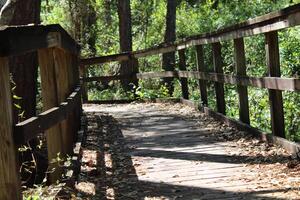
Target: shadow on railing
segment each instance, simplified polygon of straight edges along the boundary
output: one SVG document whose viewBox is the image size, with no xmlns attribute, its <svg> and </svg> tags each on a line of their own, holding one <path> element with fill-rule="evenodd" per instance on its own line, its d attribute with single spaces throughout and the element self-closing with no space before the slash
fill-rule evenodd
<svg viewBox="0 0 300 200">
<path fill-rule="evenodd" d="M 17 146 L 27 143 L 30 139 L 35 138 L 37 134 L 45 132 L 47 139 L 47 145 L 49 166 L 49 170 L 55 170 L 50 175 L 50 181 L 54 182 L 61 177 L 62 170 L 57 163 L 53 163 L 59 153 L 64 156 L 73 152 L 73 144 L 80 124 L 81 98 L 78 63 L 80 49 L 77 43 L 69 36 L 67 32 L 58 25 L 53 25 L 45 26 L 40 25 L 36 26 L 2 27 L 0 31 L 0 84 L 1 88 L 0 93 L 0 108 L 1 112 L 0 117 L 0 159 L 0 199 L 6 200 L 17 199 L 22 199 L 20 182 L 16 154 Z M 8 57 L 18 55 L 33 51 L 37 51 L 39 60 L 42 94 L 43 113 L 22 122 L 14 126 L 12 118 L 12 110 L 11 89 Z"/>
<path fill-rule="evenodd" d="M 282 91 L 287 91 L 300 92 L 300 82 L 299 78 L 281 78 L 280 69 L 278 31 L 284 29 L 296 26 L 300 24 L 300 3 L 296 5 L 252 19 L 242 23 L 217 31 L 200 35 L 192 36 L 177 42 L 168 44 L 164 43 L 152 48 L 143 50 L 93 58 L 82 59 L 80 65 L 81 76 L 83 83 L 83 97 L 85 102 L 90 102 L 87 97 L 88 89 L 86 83 L 98 81 L 101 82 L 107 82 L 115 80 L 128 80 L 160 78 L 178 78 L 181 85 L 182 97 L 179 101 L 185 104 L 198 108 L 207 114 L 212 116 L 230 125 L 238 128 L 258 135 L 264 140 L 282 145 L 292 153 L 298 153 L 299 145 L 285 139 L 285 130 L 283 104 Z M 179 67 L 178 71 L 171 71 L 142 73 L 124 74 L 113 76 L 86 77 L 86 69 L 92 65 L 101 64 L 112 62 L 124 62 L 149 56 L 172 52 L 179 52 Z M 263 88 L 268 89 L 270 102 L 272 135 L 269 135 L 257 129 L 250 126 L 248 91 L 249 86 L 257 88 Z M 244 38 L 260 34 L 265 34 L 266 59 L 266 63 L 269 73 L 268 77 L 247 77 L 245 51 Z M 224 91 L 224 84 L 229 84 L 236 85 L 239 99 L 239 121 L 226 117 L 226 105 Z M 221 54 L 221 41 L 234 41 L 234 63 L 236 75 L 225 75 L 223 72 L 223 62 Z M 188 78 L 199 79 L 200 102 L 194 102 L 189 100 Z M 185 51 L 191 47 L 195 47 L 196 60 L 198 71 L 186 71 L 186 55 Z M 214 82 L 216 97 L 217 113 L 208 107 L 207 82 L 209 81 Z M 204 45 L 211 45 L 213 57 L 214 73 L 208 73 L 208 67 L 204 61 Z M 111 101 L 98 101 L 98 103 L 123 103 L 129 100 L 113 100 Z"/>
</svg>

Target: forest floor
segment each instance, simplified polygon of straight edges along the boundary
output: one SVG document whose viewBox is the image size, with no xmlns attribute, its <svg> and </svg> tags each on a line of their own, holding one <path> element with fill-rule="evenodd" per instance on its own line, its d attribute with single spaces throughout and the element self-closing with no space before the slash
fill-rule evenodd
<svg viewBox="0 0 300 200">
<path fill-rule="evenodd" d="M 181 104 L 134 103 L 121 105 L 85 105 L 84 109 L 88 118 L 88 128 L 86 141 L 83 147 L 81 171 L 73 196 L 74 199 L 118 199 L 122 200 L 131 199 L 159 200 L 164 199 L 262 199 L 300 199 L 300 163 L 294 159 L 283 149 L 276 146 L 269 145 L 251 137 L 247 133 L 238 131 Z"/>
</svg>

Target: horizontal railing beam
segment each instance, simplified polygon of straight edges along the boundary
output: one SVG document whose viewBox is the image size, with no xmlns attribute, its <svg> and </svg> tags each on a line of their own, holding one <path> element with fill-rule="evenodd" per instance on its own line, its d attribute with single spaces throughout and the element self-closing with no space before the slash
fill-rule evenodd
<svg viewBox="0 0 300 200">
<path fill-rule="evenodd" d="M 133 52 L 128 52 L 120 54 L 113 55 L 94 58 L 90 58 L 84 59 L 81 62 L 82 65 L 86 65 L 99 64 L 110 62 L 119 61 L 125 61 L 134 58 L 139 58 L 154 55 L 166 53 L 188 48 L 197 45 L 214 43 L 229 40 L 251 36 L 266 33 L 283 29 L 296 26 L 300 24 L 300 4 L 296 4 L 296 5 L 255 18 L 217 31 L 193 36 L 189 37 L 177 42 L 173 43 L 163 43 L 154 47 L 146 49 Z"/>
<path fill-rule="evenodd" d="M 27 25 L 25 26 L 6 26 L 0 28 L 0 57 L 5 57 L 18 55 L 38 50 L 39 49 L 55 47 L 61 48 L 67 51 L 77 55 L 80 49 L 79 45 L 72 38 L 60 25 L 46 25 L 48 26 L 40 25 Z"/>
<path fill-rule="evenodd" d="M 33 117 L 26 120 L 20 123 L 16 124 L 14 129 L 15 143 L 19 145 L 23 144 L 32 139 L 36 137 L 37 135 L 38 134 L 43 132 L 55 125 L 66 119 L 67 117 L 75 108 L 79 104 L 81 95 L 80 92 L 80 87 L 77 87 L 71 95 L 67 98 L 66 102 L 62 102 L 58 107 L 54 107 L 40 114 L 36 117 Z"/>
<path fill-rule="evenodd" d="M 184 71 L 167 71 L 163 72 L 155 72 L 139 73 L 134 76 L 119 76 L 121 75 L 114 76 L 110 76 L 90 77 L 83 80 L 87 82 L 100 81 L 98 82 L 126 79 L 132 79 L 136 78 L 139 79 L 162 78 L 168 77 L 183 78 L 193 78 L 201 80 L 211 81 L 215 82 L 231 84 L 235 85 L 250 86 L 260 88 L 272 89 L 286 91 L 300 91 L 300 79 L 296 78 L 290 78 L 268 77 L 262 77 L 262 78 L 242 76 L 230 75 L 215 73 Z"/>
</svg>

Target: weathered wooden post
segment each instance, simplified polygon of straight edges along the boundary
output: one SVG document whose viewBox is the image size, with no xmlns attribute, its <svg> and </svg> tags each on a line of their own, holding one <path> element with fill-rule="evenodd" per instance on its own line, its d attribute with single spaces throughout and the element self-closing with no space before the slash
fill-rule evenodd
<svg viewBox="0 0 300 200">
<path fill-rule="evenodd" d="M 271 115 L 271 119 L 272 133 L 277 136 L 285 138 L 285 131 L 284 116 L 283 103 L 282 92 L 278 90 L 269 89 L 269 96 Z M 280 68 L 279 46 L 278 44 L 278 35 L 277 31 L 273 31 L 265 34 L 265 39 L 266 57 L 268 68 L 269 76 L 272 77 L 281 77 Z"/>
<path fill-rule="evenodd" d="M 0 148 L 1 146 L 0 155 L 0 200 L 18 200 L 22 199 L 21 191 L 20 189 L 21 187 L 19 178 L 19 174 L 17 170 L 16 149 L 13 138 L 13 133 L 12 126 L 13 128 L 12 109 L 11 91 L 8 58 L 0 58 L 0 112 Z"/>
<path fill-rule="evenodd" d="M 187 78 L 180 78 L 181 85 L 182 91 L 182 97 L 185 99 L 189 99 L 189 97 L 188 82 Z M 178 51 L 179 53 L 179 70 L 184 71 L 186 71 L 186 62 L 185 49 L 183 49 Z"/>
<path fill-rule="evenodd" d="M 74 68 L 78 68 L 74 65 L 73 55 L 70 52 L 64 51 L 64 56 L 65 54 L 67 72 L 68 80 L 68 85 L 67 96 L 68 96 L 74 91 L 76 83 L 75 71 Z M 78 123 L 79 124 L 76 120 L 77 111 L 74 109 L 68 116 L 68 132 L 69 130 L 68 138 L 70 139 L 68 139 L 70 147 L 67 149 L 70 149 L 70 153 L 69 151 L 68 154 L 72 154 L 73 152 L 73 144 L 75 141 L 76 134 L 78 126 L 77 128 Z M 66 101 L 66 100 L 67 99 L 63 100 Z"/>
<path fill-rule="evenodd" d="M 85 82 L 86 74 L 86 66 L 82 65 L 80 65 L 80 76 L 82 79 L 82 99 L 83 103 L 87 103 L 88 99 L 87 83 Z"/>
<path fill-rule="evenodd" d="M 245 53 L 244 42 L 243 38 L 239 38 L 234 40 L 234 56 L 236 72 L 237 76 L 246 76 L 246 62 Z M 247 86 L 237 85 L 237 89 L 239 97 L 239 120 L 247 124 L 250 124 L 249 110 L 248 95 L 248 91 Z"/>
<path fill-rule="evenodd" d="M 53 51 L 56 77 L 57 97 L 58 103 L 65 102 L 70 93 L 70 84 L 69 82 L 70 80 L 68 72 L 68 67 L 69 69 L 68 64 L 69 63 L 67 53 L 63 50 L 58 48 L 54 48 Z M 73 150 L 73 145 L 72 128 L 71 130 L 72 123 L 69 115 L 66 120 L 64 120 L 61 124 L 62 137 L 64 148 L 64 155 L 62 156 L 71 155 Z"/>
<path fill-rule="evenodd" d="M 196 51 L 197 67 L 199 72 L 207 72 L 207 67 L 205 66 L 203 52 L 203 46 L 201 45 L 197 45 L 196 47 Z M 207 88 L 207 81 L 199 79 L 199 86 L 201 98 L 201 102 L 202 106 L 208 106 Z"/>
<path fill-rule="evenodd" d="M 215 73 L 218 73 L 223 74 L 223 66 L 221 52 L 221 44 L 218 42 L 212 44 L 213 56 L 213 64 Z M 220 113 L 224 114 L 226 113 L 226 109 L 224 93 L 224 84 L 222 83 L 215 82 L 215 89 L 217 104 L 217 111 Z"/>
<path fill-rule="evenodd" d="M 58 93 L 57 89 L 56 80 L 57 73 L 55 67 L 55 63 L 53 54 L 54 48 L 48 49 L 42 49 L 38 50 L 39 61 L 41 77 L 42 100 L 43 104 L 43 109 L 44 111 L 59 105 L 58 98 Z M 62 132 L 59 124 L 46 131 L 47 145 L 49 165 L 50 171 L 54 169 L 54 172 L 49 175 L 50 179 L 52 183 L 59 179 L 60 179 L 62 172 L 62 168 L 59 167 L 59 163 L 53 162 L 57 157 L 58 153 L 64 154 L 64 150 L 62 140 Z"/>
</svg>

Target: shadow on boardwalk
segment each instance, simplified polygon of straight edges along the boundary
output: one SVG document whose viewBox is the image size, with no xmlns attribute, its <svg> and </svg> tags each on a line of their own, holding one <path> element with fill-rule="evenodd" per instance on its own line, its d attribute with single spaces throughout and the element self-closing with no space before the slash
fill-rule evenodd
<svg viewBox="0 0 300 200">
<path fill-rule="evenodd" d="M 176 138 L 186 139 L 184 132 L 171 134 L 162 136 L 151 136 L 144 139 L 131 140 L 125 137 L 121 130 L 121 126 L 117 120 L 111 116 L 99 113 L 89 113 L 89 129 L 85 149 L 97 152 L 97 159 L 96 172 L 82 172 L 80 181 L 84 181 L 94 184 L 96 190 L 94 194 L 90 195 L 82 193 L 78 195 L 85 199 L 115 199 L 119 200 L 134 199 L 180 199 L 184 200 L 195 199 L 276 199 L 275 198 L 271 197 L 261 196 L 261 195 L 287 191 L 287 189 L 269 189 L 265 188 L 257 191 L 251 190 L 246 191 L 240 190 L 230 191 L 223 189 L 227 187 L 244 187 L 242 182 L 238 185 L 230 184 L 227 186 L 222 183 L 223 179 L 214 176 L 202 179 L 221 181 L 217 183 L 211 182 L 207 182 L 207 187 L 199 186 L 196 184 L 187 184 L 185 185 L 183 181 L 178 184 L 170 182 L 164 182 L 160 181 L 159 176 L 164 176 L 164 173 L 171 173 L 173 163 L 173 168 L 177 168 L 178 164 L 171 162 L 178 160 L 237 164 L 246 163 L 257 164 L 257 157 L 227 155 L 204 152 L 187 152 L 157 149 L 151 147 L 163 147 L 167 149 L 172 147 L 178 147 L 177 144 L 182 143 L 184 147 L 189 147 L 194 148 L 198 145 L 213 145 L 212 138 L 193 141 L 189 139 L 190 143 L 186 143 L 181 140 L 176 140 Z M 154 179 L 147 180 L 147 170 L 137 172 L 136 169 L 141 169 L 147 160 L 148 159 L 163 158 L 171 161 L 166 165 L 158 166 L 153 173 L 159 172 L 157 181 Z M 133 126 L 126 125 L 130 129 L 134 128 L 143 129 L 145 125 Z M 174 123 L 180 129 L 184 128 L 181 120 Z M 134 124 L 138 124 L 142 119 L 134 119 Z M 192 130 L 188 130 L 190 138 L 194 134 Z M 267 164 L 275 159 L 265 159 Z M 279 157 L 276 160 L 276 162 L 286 159 Z M 205 147 L 201 150 L 207 150 L 211 147 Z M 163 124 L 168 123 L 167 121 L 159 121 Z M 165 116 L 154 116 L 160 119 Z M 140 174 L 145 175 L 146 178 L 140 177 Z M 187 172 L 190 169 L 180 169 Z M 172 145 L 168 141 L 175 141 Z M 235 170 L 233 166 L 231 173 Z M 192 181 L 192 176 L 188 178 Z M 277 199 L 286 199 L 277 197 Z M 261 165 L 261 158 L 259 162 Z M 207 172 L 209 175 L 209 168 Z"/>
</svg>

